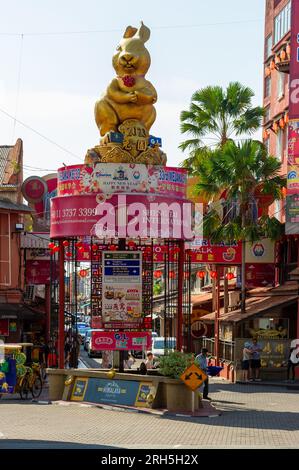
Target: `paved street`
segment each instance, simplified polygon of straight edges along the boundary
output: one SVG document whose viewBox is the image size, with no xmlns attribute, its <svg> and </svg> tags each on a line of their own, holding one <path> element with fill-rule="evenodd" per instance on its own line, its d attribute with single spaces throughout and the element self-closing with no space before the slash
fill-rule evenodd
<svg viewBox="0 0 299 470">
<path fill-rule="evenodd" d="M 27 403 L 6 398 L 0 401 L 0 448 L 13 447 L 63 447 L 132 448 L 209 448 L 213 447 L 232 448 L 299 448 L 299 391 L 292 391 L 279 387 L 231 384 L 221 380 L 212 380 L 210 394 L 216 407 L 223 411 L 220 417 L 196 418 L 163 417 L 140 413 L 109 410 L 81 404 L 55 403 L 51 405 Z"/>
</svg>

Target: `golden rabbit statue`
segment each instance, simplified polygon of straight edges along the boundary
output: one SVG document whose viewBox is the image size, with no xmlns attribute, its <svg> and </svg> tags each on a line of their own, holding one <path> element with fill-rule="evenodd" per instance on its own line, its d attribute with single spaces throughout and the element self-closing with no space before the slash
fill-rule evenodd
<svg viewBox="0 0 299 470">
<path fill-rule="evenodd" d="M 145 45 L 150 36 L 150 30 L 141 22 L 139 29 L 128 25 L 113 57 L 112 63 L 117 76 L 111 81 L 103 95 L 95 104 L 95 120 L 102 137 L 100 144 L 89 150 L 85 158 L 85 163 L 94 163 L 98 161 L 120 163 L 166 164 L 166 156 L 159 148 L 162 139 L 149 136 L 149 131 L 156 118 L 156 112 L 154 104 L 157 100 L 157 93 L 154 87 L 145 77 L 151 62 L 150 55 Z"/>
<path fill-rule="evenodd" d="M 109 131 L 117 131 L 120 124 L 127 119 L 136 119 L 142 122 L 148 131 L 155 120 L 156 112 L 153 105 L 157 100 L 157 93 L 153 85 L 145 79 L 145 75 L 149 69 L 151 61 L 149 53 L 145 46 L 145 42 L 150 38 L 150 31 L 142 22 L 139 29 L 128 26 L 125 31 L 124 36 L 117 47 L 116 52 L 113 57 L 112 63 L 117 75 L 111 82 L 103 96 L 95 105 L 95 119 L 102 137 Z"/>
</svg>

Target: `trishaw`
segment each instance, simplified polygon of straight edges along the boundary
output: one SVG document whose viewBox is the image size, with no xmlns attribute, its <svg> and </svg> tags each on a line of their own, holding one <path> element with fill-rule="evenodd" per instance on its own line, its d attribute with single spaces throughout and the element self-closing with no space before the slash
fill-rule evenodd
<svg viewBox="0 0 299 470">
<path fill-rule="evenodd" d="M 39 363 L 32 363 L 28 366 L 26 354 L 22 350 L 25 348 L 32 348 L 33 344 L 31 343 L 5 343 L 0 345 L 0 349 L 4 350 L 4 361 L 0 362 L 0 397 L 4 394 L 10 394 L 19 393 L 22 399 L 24 400 L 29 398 L 29 394 L 30 392 L 33 398 L 38 398 L 42 392 L 43 384 L 41 372 L 41 367 Z"/>
</svg>

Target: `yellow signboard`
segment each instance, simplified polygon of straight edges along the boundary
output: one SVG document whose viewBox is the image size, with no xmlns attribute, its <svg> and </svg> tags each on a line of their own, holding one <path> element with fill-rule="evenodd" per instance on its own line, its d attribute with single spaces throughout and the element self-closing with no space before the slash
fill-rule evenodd
<svg viewBox="0 0 299 470">
<path fill-rule="evenodd" d="M 88 378 L 76 378 L 75 384 L 74 384 L 72 392 L 71 400 L 74 401 L 83 401 L 87 387 L 88 382 Z"/>
<path fill-rule="evenodd" d="M 195 364 L 192 364 L 191 366 L 186 369 L 180 377 L 180 378 L 185 384 L 188 387 L 193 391 L 194 391 L 199 387 L 201 386 L 204 381 L 208 378 L 206 374 Z"/>
</svg>

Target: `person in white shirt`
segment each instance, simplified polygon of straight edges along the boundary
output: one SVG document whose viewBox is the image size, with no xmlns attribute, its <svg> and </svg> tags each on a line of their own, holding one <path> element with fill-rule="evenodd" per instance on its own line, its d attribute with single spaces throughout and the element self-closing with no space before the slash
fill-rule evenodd
<svg viewBox="0 0 299 470">
<path fill-rule="evenodd" d="M 204 348 L 202 348 L 200 354 L 196 356 L 195 361 L 202 371 L 207 375 L 207 379 L 204 381 L 203 398 L 204 399 L 210 400 L 212 399 L 208 397 L 209 388 L 208 371 L 208 360 L 207 356 L 208 352 L 208 349 Z"/>
</svg>

